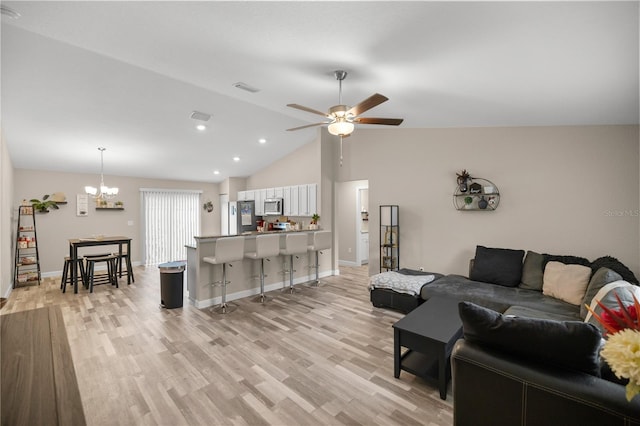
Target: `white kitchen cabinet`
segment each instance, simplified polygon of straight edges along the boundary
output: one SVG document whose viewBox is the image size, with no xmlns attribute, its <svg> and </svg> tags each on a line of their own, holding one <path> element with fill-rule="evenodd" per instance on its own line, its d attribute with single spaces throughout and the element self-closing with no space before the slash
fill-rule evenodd
<svg viewBox="0 0 640 426">
<path fill-rule="evenodd" d="M 262 189 L 260 190 L 255 190 L 255 215 L 260 216 L 264 215 L 264 200 L 266 197 L 266 189 Z"/>
<path fill-rule="evenodd" d="M 311 216 L 317 213 L 317 184 L 308 184 L 307 187 L 307 194 L 308 215 Z"/>
<path fill-rule="evenodd" d="M 244 191 L 245 195 L 244 201 L 245 200 L 255 200 L 255 191 L 253 190 L 246 190 L 248 191 Z"/>
<path fill-rule="evenodd" d="M 283 198 L 284 204 L 283 209 L 286 216 L 299 216 L 298 195 L 298 186 L 288 186 L 283 188 Z"/>
<path fill-rule="evenodd" d="M 275 198 L 275 188 L 267 188 L 266 190 L 265 188 L 266 194 L 265 200 L 266 199 L 270 199 Z"/>
<path fill-rule="evenodd" d="M 291 186 L 290 189 L 289 193 L 290 199 L 291 213 L 289 213 L 293 216 L 298 216 L 300 215 L 299 206 L 299 186 L 297 185 L 295 186 Z"/>
<path fill-rule="evenodd" d="M 283 187 L 278 187 L 274 188 L 274 198 L 284 198 L 284 191 Z"/>
<path fill-rule="evenodd" d="M 309 184 L 305 185 L 298 185 L 298 194 L 299 216 L 311 216 L 317 212 L 317 184 Z"/>
<path fill-rule="evenodd" d="M 308 202 L 308 185 L 298 185 L 299 192 L 298 190 L 299 197 L 298 202 L 299 200 L 299 216 L 310 216 Z"/>
<path fill-rule="evenodd" d="M 243 201 L 247 199 L 246 196 L 246 191 L 238 191 L 237 196 L 237 200 L 239 201 Z"/>
</svg>

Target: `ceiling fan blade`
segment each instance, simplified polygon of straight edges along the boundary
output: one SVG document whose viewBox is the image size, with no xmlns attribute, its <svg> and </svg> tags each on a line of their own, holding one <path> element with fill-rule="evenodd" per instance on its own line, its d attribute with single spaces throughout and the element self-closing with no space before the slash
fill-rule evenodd
<svg viewBox="0 0 640 426">
<path fill-rule="evenodd" d="M 388 98 L 380 94 L 377 93 L 364 100 L 347 111 L 347 115 L 357 116 L 370 109 L 388 100 Z"/>
<path fill-rule="evenodd" d="M 355 122 L 363 124 L 371 124 L 394 125 L 400 125 L 403 121 L 403 119 L 397 118 L 384 118 L 362 117 L 357 117 L 352 120 Z"/>
<path fill-rule="evenodd" d="M 287 104 L 287 106 L 293 108 L 312 113 L 326 117 L 328 116 L 328 114 L 311 108 L 296 104 Z"/>
<path fill-rule="evenodd" d="M 329 124 L 329 122 L 319 122 L 321 123 L 317 123 L 306 125 L 301 126 L 293 128 L 287 129 L 287 131 L 293 131 L 311 127 L 320 126 L 320 125 Z"/>
</svg>

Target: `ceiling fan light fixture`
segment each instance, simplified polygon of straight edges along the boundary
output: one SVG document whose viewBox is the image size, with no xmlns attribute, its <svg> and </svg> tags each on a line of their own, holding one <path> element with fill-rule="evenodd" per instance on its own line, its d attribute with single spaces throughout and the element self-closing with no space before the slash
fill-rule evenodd
<svg viewBox="0 0 640 426">
<path fill-rule="evenodd" d="M 329 133 L 333 135 L 340 136 L 345 136 L 349 135 L 353 132 L 355 127 L 353 123 L 350 122 L 343 119 L 341 120 L 339 119 L 329 125 L 328 128 Z"/>
</svg>

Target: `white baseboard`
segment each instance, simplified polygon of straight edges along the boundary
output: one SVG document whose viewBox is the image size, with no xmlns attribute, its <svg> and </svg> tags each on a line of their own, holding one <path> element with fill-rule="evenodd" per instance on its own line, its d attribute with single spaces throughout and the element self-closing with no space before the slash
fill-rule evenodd
<svg viewBox="0 0 640 426">
<path fill-rule="evenodd" d="M 343 260 L 339 260 L 339 266 L 343 266 L 356 267 L 363 266 L 355 262 Z"/>
</svg>

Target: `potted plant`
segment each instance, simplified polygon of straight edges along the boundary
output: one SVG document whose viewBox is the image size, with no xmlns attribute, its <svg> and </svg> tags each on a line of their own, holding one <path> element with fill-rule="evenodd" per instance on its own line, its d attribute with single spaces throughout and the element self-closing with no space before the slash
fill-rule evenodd
<svg viewBox="0 0 640 426">
<path fill-rule="evenodd" d="M 466 192 L 468 187 L 467 183 L 471 178 L 470 174 L 465 170 L 467 169 L 463 169 L 460 173 L 457 173 L 457 181 L 460 192 Z"/>
<path fill-rule="evenodd" d="M 320 217 L 317 213 L 314 213 L 312 216 L 309 229 L 317 229 L 318 225 L 317 224 Z"/>
<path fill-rule="evenodd" d="M 33 207 L 35 211 L 42 213 L 48 213 L 50 209 L 59 209 L 59 208 L 56 202 L 48 199 L 49 197 L 48 193 L 42 197 L 42 200 L 36 199 L 31 199 L 30 202 Z"/>
<path fill-rule="evenodd" d="M 116 201 L 114 204 L 115 208 L 123 208 L 123 202 L 121 201 Z"/>
<path fill-rule="evenodd" d="M 471 205 L 473 201 L 473 198 L 470 196 L 466 196 L 464 199 L 465 205 L 465 209 L 471 209 Z"/>
</svg>

